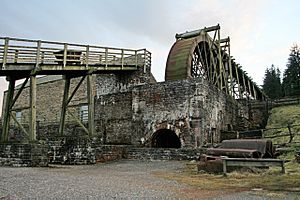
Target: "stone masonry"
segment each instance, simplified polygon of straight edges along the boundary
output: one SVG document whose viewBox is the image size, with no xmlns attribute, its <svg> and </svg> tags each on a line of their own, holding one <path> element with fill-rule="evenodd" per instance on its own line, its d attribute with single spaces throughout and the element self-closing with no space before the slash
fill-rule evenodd
<svg viewBox="0 0 300 200">
<path fill-rule="evenodd" d="M 212 87 L 202 79 L 191 79 L 189 80 L 184 80 L 140 85 L 133 87 L 132 90 L 101 95 L 98 94 L 96 101 L 95 108 L 97 123 L 97 132 L 104 142 L 108 144 L 128 144 L 150 146 L 152 136 L 157 130 L 164 129 L 173 130 L 180 139 L 182 147 L 200 147 L 207 143 L 215 142 L 219 142 L 219 131 L 226 130 L 230 127 L 236 126 L 236 119 L 238 108 L 238 104 L 234 100 L 219 92 L 216 88 Z"/>
<path fill-rule="evenodd" d="M 101 74 L 94 75 L 95 111 L 95 134 L 92 138 L 88 139 L 86 134 L 80 126 L 67 116 L 65 136 L 59 136 L 58 131 L 60 112 L 63 94 L 64 80 L 56 76 L 39 78 L 37 90 L 37 116 L 38 122 L 37 137 L 40 142 L 48 145 L 48 158 L 50 162 L 85 164 L 94 163 L 102 157 L 105 150 L 100 146 L 107 145 L 125 145 L 131 148 L 152 147 L 157 143 L 163 147 L 165 142 L 172 146 L 172 142 L 178 144 L 181 149 L 191 149 L 200 148 L 209 144 L 220 142 L 220 132 L 232 131 L 240 129 L 239 123 L 241 118 L 249 122 L 249 111 L 247 107 L 228 96 L 201 78 L 161 82 L 156 82 L 149 68 L 129 73 Z M 29 103 L 28 99 L 29 91 L 28 86 L 21 94 L 13 109 L 21 113 L 21 122 L 27 129 L 28 121 L 27 115 Z M 80 106 L 86 105 L 86 85 L 85 80 L 70 104 L 70 109 L 75 115 L 79 115 Z M 10 142 L 26 141 L 25 135 L 11 122 L 12 127 L 10 131 Z M 171 134 L 172 140 L 163 142 L 164 135 Z M 76 77 L 72 82 L 71 89 L 81 79 Z M 114 157 L 123 157 L 123 153 Z M 88 123 L 83 121 L 84 125 Z"/>
</svg>

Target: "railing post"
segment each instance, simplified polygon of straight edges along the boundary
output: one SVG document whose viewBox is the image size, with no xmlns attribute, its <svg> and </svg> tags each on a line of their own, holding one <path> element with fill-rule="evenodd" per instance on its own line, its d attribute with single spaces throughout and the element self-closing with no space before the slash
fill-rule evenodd
<svg viewBox="0 0 300 200">
<path fill-rule="evenodd" d="M 68 46 L 65 42 L 64 46 L 63 57 L 63 68 L 65 68 L 67 63 L 67 48 Z"/>
<path fill-rule="evenodd" d="M 137 69 L 137 61 L 138 63 L 137 58 L 137 50 L 135 50 L 135 65 Z"/>
<path fill-rule="evenodd" d="M 2 69 L 6 69 L 5 68 L 7 61 L 8 48 L 9 42 L 9 38 L 5 38 L 4 48 L 3 59 Z"/>
<path fill-rule="evenodd" d="M 102 64 L 102 55 L 100 53 L 99 58 L 99 63 Z"/>
<path fill-rule="evenodd" d="M 121 53 L 121 69 L 123 69 L 124 61 L 124 50 L 122 48 Z"/>
<path fill-rule="evenodd" d="M 15 50 L 14 63 L 17 63 L 18 61 L 19 50 Z"/>
<path fill-rule="evenodd" d="M 146 69 L 147 65 L 146 67 L 147 63 L 147 53 L 145 48 L 144 51 L 144 73 L 146 73 Z"/>
<path fill-rule="evenodd" d="M 86 60 L 85 58 L 86 65 L 86 69 L 88 67 L 89 61 L 89 45 L 87 45 L 86 48 Z"/>
<path fill-rule="evenodd" d="M 105 48 L 105 69 L 107 69 L 108 65 L 108 50 L 109 49 Z"/>
<path fill-rule="evenodd" d="M 37 69 L 39 65 L 40 59 L 40 55 L 41 45 L 41 41 L 39 41 L 41 40 L 37 41 L 37 47 L 36 62 L 36 67 L 35 68 Z"/>
</svg>

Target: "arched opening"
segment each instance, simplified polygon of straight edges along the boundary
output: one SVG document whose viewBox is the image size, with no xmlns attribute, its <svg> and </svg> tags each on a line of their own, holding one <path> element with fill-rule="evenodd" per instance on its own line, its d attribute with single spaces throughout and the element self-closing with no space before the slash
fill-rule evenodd
<svg viewBox="0 0 300 200">
<path fill-rule="evenodd" d="M 152 141 L 152 147 L 159 148 L 179 148 L 181 147 L 181 143 L 179 138 L 174 131 L 167 129 L 161 129 L 157 131 L 153 134 Z"/>
</svg>

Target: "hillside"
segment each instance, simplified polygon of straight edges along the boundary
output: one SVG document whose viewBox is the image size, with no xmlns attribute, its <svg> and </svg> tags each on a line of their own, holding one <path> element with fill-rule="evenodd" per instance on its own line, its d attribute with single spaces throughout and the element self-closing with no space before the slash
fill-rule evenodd
<svg viewBox="0 0 300 200">
<path fill-rule="evenodd" d="M 286 106 L 276 107 L 271 110 L 266 129 L 267 129 L 264 134 L 265 137 L 273 138 L 272 139 L 275 144 L 294 143 L 300 143 L 300 106 L 299 104 L 297 105 L 292 105 Z M 292 136 L 292 141 L 290 141 L 291 137 L 289 136 Z"/>
</svg>

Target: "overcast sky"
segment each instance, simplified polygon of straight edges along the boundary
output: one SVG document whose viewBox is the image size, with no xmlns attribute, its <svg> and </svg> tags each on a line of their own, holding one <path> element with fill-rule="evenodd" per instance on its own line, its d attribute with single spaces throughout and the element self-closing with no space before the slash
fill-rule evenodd
<svg viewBox="0 0 300 200">
<path fill-rule="evenodd" d="M 220 24 L 222 37 L 231 36 L 231 54 L 249 75 L 261 86 L 265 69 L 273 64 L 282 71 L 286 68 L 286 64 L 290 49 L 293 44 L 300 44 L 300 0 L 253 0 L 249 1 L 243 0 L 152 0 L 0 0 L 0 36 L 78 43 L 103 46 L 122 47 L 137 49 L 145 48 L 152 52 L 152 72 L 158 81 L 163 81 L 165 65 L 168 53 L 175 40 L 174 34 Z M 4 78 L 0 78 L 0 107 L 2 107 L 2 99 L 3 91 L 7 89 L 7 84 Z"/>
</svg>

